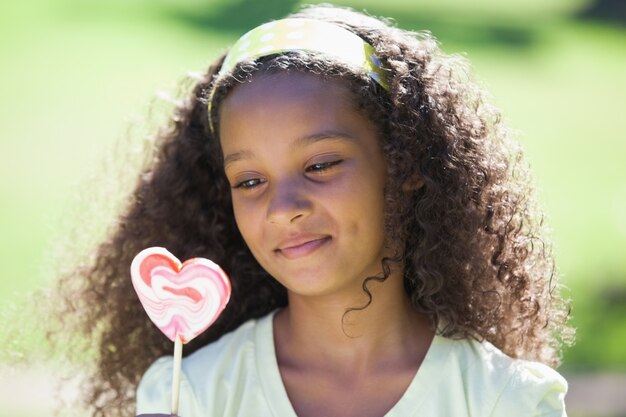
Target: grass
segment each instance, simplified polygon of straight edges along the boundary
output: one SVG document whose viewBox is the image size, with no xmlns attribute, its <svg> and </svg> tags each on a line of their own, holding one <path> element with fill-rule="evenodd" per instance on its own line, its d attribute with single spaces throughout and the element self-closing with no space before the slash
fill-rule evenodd
<svg viewBox="0 0 626 417">
<path fill-rule="evenodd" d="M 357 2 L 374 14 L 395 16 L 401 27 L 432 30 L 447 52 L 466 52 L 484 83 L 489 87 L 512 127 L 517 128 L 542 190 L 541 197 L 553 228 L 558 260 L 575 301 L 573 314 L 580 333 L 578 345 L 567 354 L 565 365 L 571 369 L 626 369 L 626 330 L 623 319 L 626 300 L 618 296 L 626 286 L 626 215 L 626 178 L 623 103 L 626 92 L 623 76 L 626 65 L 624 30 L 577 21 L 570 17 L 582 1 L 479 1 L 471 8 L 450 2 L 425 1 L 419 9 L 409 0 Z M 148 102 L 157 90 L 171 91 L 188 70 L 201 71 L 217 53 L 240 33 L 239 28 L 256 24 L 261 15 L 243 15 L 232 31 L 216 23 L 251 5 L 243 0 L 224 10 L 225 0 L 208 10 L 200 1 L 93 1 L 87 8 L 76 1 L 30 1 L 0 5 L 0 55 L 2 62 L 0 89 L 6 107 L 0 114 L 0 190 L 4 199 L 0 207 L 0 248 L 3 258 L 3 277 L 0 281 L 0 303 L 11 305 L 33 289 L 48 285 L 46 255 L 62 238 L 60 224 L 77 200 L 78 185 L 88 174 L 96 174 L 103 154 L 124 134 L 130 119 L 143 116 Z M 295 2 L 267 2 L 274 17 L 295 6 Z"/>
</svg>

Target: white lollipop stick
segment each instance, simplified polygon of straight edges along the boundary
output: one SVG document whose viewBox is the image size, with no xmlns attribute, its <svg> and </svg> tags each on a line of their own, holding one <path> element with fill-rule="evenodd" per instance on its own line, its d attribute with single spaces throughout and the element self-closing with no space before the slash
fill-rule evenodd
<svg viewBox="0 0 626 417">
<path fill-rule="evenodd" d="M 180 383 L 180 379 L 182 359 L 182 347 L 183 343 L 180 337 L 176 337 L 174 349 L 172 387 L 171 410 L 171 415 L 177 416 L 178 414 L 179 401 Z"/>
</svg>

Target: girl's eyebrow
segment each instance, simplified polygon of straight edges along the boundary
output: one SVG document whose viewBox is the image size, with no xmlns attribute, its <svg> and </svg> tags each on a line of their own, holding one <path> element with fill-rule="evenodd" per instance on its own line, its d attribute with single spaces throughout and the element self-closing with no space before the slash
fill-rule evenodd
<svg viewBox="0 0 626 417">
<path fill-rule="evenodd" d="M 227 155 L 224 159 L 224 168 L 225 168 L 230 164 L 240 160 L 249 159 L 253 158 L 253 156 L 254 156 L 252 152 L 248 150 L 243 150 Z"/>
<path fill-rule="evenodd" d="M 295 140 L 291 146 L 291 148 L 296 149 L 304 147 L 308 145 L 322 141 L 332 141 L 336 142 L 345 141 L 356 141 L 355 137 L 345 132 L 332 130 L 328 130 L 300 137 Z M 237 161 L 254 158 L 254 153 L 249 150 L 241 150 L 228 155 L 224 159 L 224 168 Z"/>
<path fill-rule="evenodd" d="M 337 130 L 327 130 L 315 133 L 308 135 L 303 136 L 299 138 L 293 143 L 292 148 L 298 148 L 314 143 L 327 140 L 334 141 L 355 141 L 356 139 L 354 136 L 349 134 L 349 133 Z"/>
</svg>

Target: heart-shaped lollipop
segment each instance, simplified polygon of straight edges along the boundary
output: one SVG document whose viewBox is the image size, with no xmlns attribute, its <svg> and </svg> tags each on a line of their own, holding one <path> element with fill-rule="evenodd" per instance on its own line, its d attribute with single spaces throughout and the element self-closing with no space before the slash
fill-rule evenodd
<svg viewBox="0 0 626 417">
<path fill-rule="evenodd" d="M 177 258 L 164 248 L 152 247 L 143 250 L 135 257 L 131 265 L 131 276 L 133 285 L 146 312 L 155 325 L 172 341 L 176 342 L 177 337 L 185 344 L 206 330 L 219 316 L 228 302 L 231 294 L 231 284 L 223 270 L 216 263 L 204 258 L 194 258 L 181 263 Z"/>
</svg>

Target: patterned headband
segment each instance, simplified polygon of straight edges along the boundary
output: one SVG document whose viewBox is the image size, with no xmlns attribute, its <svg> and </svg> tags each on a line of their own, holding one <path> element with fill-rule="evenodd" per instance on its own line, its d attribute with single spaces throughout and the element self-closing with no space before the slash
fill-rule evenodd
<svg viewBox="0 0 626 417">
<path fill-rule="evenodd" d="M 365 71 L 369 77 L 385 89 L 389 89 L 385 71 L 372 46 L 361 38 L 348 30 L 333 24 L 319 20 L 298 18 L 289 18 L 266 23 L 251 30 L 242 36 L 232 47 L 226 57 L 217 76 L 221 77 L 228 73 L 240 62 L 257 59 L 266 56 L 293 51 L 303 51 L 322 54 L 333 57 L 346 64 Z M 208 105 L 210 127 L 213 132 L 213 124 L 211 120 L 211 106 L 214 90 L 210 94 Z"/>
</svg>

